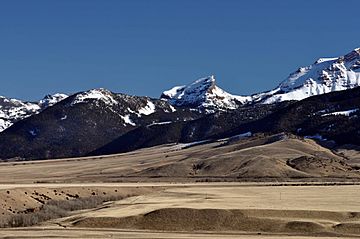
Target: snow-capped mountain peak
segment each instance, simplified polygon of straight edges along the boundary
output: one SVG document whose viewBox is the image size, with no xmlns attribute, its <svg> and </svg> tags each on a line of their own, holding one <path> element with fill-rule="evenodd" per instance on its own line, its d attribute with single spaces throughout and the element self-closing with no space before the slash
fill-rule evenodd
<svg viewBox="0 0 360 239">
<path fill-rule="evenodd" d="M 80 103 L 86 103 L 86 102 L 95 100 L 96 101 L 101 101 L 108 105 L 114 105 L 118 103 L 113 97 L 113 95 L 110 91 L 103 88 L 98 88 L 100 89 L 94 89 L 83 92 L 77 94 L 71 104 L 72 105 L 74 105 Z"/>
<path fill-rule="evenodd" d="M 168 101 L 171 104 L 177 106 L 207 109 L 207 113 L 215 110 L 234 109 L 243 104 L 252 103 L 262 103 L 266 104 L 284 101 L 295 100 L 300 100 L 312 96 L 336 91 L 349 89 L 360 86 L 360 48 L 357 48 L 347 54 L 339 57 L 332 57 L 320 58 L 310 65 L 298 68 L 298 70 L 292 73 L 274 89 L 266 92 L 257 93 L 250 96 L 238 96 L 227 93 L 216 85 L 216 81 L 214 75 L 199 79 L 188 85 L 175 87 L 162 93 L 161 98 Z"/>
<path fill-rule="evenodd" d="M 42 100 L 39 101 L 39 105 L 43 108 L 45 107 L 45 108 L 53 105 L 67 98 L 68 96 L 68 95 L 60 93 L 55 93 L 57 94 L 50 95 L 50 94 L 45 96 Z"/>
<path fill-rule="evenodd" d="M 88 103 L 92 106 L 105 107 L 112 112 L 116 112 L 125 124 L 129 124 L 135 126 L 138 120 L 140 122 L 142 117 L 146 117 L 155 113 L 161 113 L 174 112 L 180 110 L 175 107 L 189 108 L 192 113 L 195 109 L 200 112 L 211 113 L 219 110 L 222 111 L 235 109 L 245 104 L 256 104 L 261 103 L 265 104 L 293 100 L 301 100 L 308 97 L 335 91 L 350 89 L 355 87 L 360 86 L 360 48 L 357 48 L 352 51 L 340 57 L 324 58 L 320 58 L 310 65 L 300 68 L 291 74 L 274 89 L 270 91 L 254 94 L 250 96 L 239 96 L 228 93 L 216 85 L 216 81 L 213 75 L 199 79 L 187 85 L 176 86 L 162 93 L 161 100 L 152 99 L 147 97 L 137 97 L 120 94 L 115 94 L 108 90 L 102 88 L 89 90 L 72 95 L 71 100 L 65 101 L 72 106 L 79 104 L 82 106 Z M 53 95 L 48 95 L 38 102 L 24 102 L 20 100 L 0 97 L 0 132 L 15 122 L 38 113 L 47 108 L 68 97 L 66 94 L 55 94 Z"/>
<path fill-rule="evenodd" d="M 253 97 L 256 98 L 264 103 L 271 103 L 290 100 L 301 100 L 310 96 L 317 95 L 342 90 L 350 89 L 360 85 L 360 48 L 357 48 L 344 56 L 329 58 L 321 58 L 311 65 L 305 67 L 301 67 L 296 71 L 290 74 L 277 88 L 270 92 L 262 93 L 260 98 L 259 93 Z"/>
<path fill-rule="evenodd" d="M 189 103 L 190 101 L 194 101 L 198 99 L 195 97 L 204 97 L 204 93 L 205 93 L 215 87 L 215 77 L 212 75 L 207 77 L 201 78 L 195 81 L 188 85 L 180 86 L 176 86 L 162 93 L 161 98 L 166 99 L 170 99 L 174 98 L 183 99 Z"/>
<path fill-rule="evenodd" d="M 58 93 L 57 94 L 45 96 L 43 99 L 37 102 L 27 102 L 16 99 L 7 98 L 2 96 L 0 98 L 0 132 L 11 126 L 13 124 L 18 121 L 26 118 L 32 115 L 37 114 L 43 110 L 47 108 L 68 97 L 67 95 Z"/>
<path fill-rule="evenodd" d="M 170 99 L 174 97 L 177 93 L 183 90 L 186 86 L 185 85 L 183 86 L 176 86 L 168 90 L 163 92 L 161 96 L 162 99 Z"/>
<path fill-rule="evenodd" d="M 230 109 L 234 109 L 247 101 L 249 97 L 236 96 L 228 93 L 223 90 L 216 85 L 215 77 L 212 75 L 207 77 L 198 79 L 190 84 L 185 86 L 177 86 L 169 90 L 163 92 L 161 96 L 162 99 L 168 100 L 169 103 L 175 106 L 186 107 L 190 107 L 203 109 L 207 109 L 207 112 L 212 112 L 216 109 L 219 110 Z"/>
</svg>

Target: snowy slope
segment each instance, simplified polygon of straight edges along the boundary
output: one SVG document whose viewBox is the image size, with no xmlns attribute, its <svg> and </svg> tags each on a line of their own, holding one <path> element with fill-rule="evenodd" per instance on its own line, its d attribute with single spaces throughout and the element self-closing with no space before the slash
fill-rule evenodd
<svg viewBox="0 0 360 239">
<path fill-rule="evenodd" d="M 152 99 L 148 97 L 139 97 L 113 93 L 105 89 L 95 89 L 78 93 L 74 95 L 70 105 L 93 103 L 99 107 L 106 106 L 118 115 L 124 125 L 138 126 L 141 118 L 152 115 L 157 112 L 174 113 L 178 114 L 176 107 L 189 108 L 198 112 L 212 113 L 217 111 L 232 110 L 247 104 L 266 104 L 284 101 L 295 100 L 301 100 L 308 97 L 335 91 L 350 89 L 360 85 L 360 47 L 343 56 L 330 58 L 320 58 L 314 63 L 305 67 L 301 67 L 290 75 L 274 89 L 266 92 L 258 93 L 248 96 L 239 96 L 231 94 L 218 87 L 214 75 L 199 79 L 187 85 L 177 86 L 169 90 L 163 92 L 161 96 L 162 100 Z M 48 107 L 66 98 L 68 95 L 60 94 L 48 95 L 38 102 L 24 102 L 19 100 L 0 97 L 0 132 L 7 128 L 17 121 L 38 113 Z"/>
<path fill-rule="evenodd" d="M 63 94 L 55 94 L 53 95 L 48 95 L 38 102 L 24 102 L 20 100 L 15 99 L 11 99 L 1 96 L 0 97 L 0 132 L 11 126 L 14 123 L 18 121 L 40 112 L 50 106 L 51 106 L 67 97 L 67 95 Z"/>
<path fill-rule="evenodd" d="M 79 104 L 80 103 L 86 103 L 90 101 L 94 101 L 95 99 L 95 102 L 101 101 L 107 105 L 112 105 L 117 104 L 117 102 L 113 97 L 112 93 L 105 89 L 102 88 L 98 89 L 94 89 L 80 93 L 76 95 L 74 100 L 72 101 L 71 105 Z"/>
<path fill-rule="evenodd" d="M 350 89 L 360 85 L 360 48 L 358 48 L 345 55 L 334 58 L 321 58 L 311 65 L 299 68 L 298 70 L 289 75 L 289 77 L 282 82 L 280 84 L 277 88 L 269 92 L 254 95 L 252 100 L 256 102 L 269 103 L 292 100 L 301 100 L 310 96 L 317 95 L 342 90 Z"/>
<path fill-rule="evenodd" d="M 64 99 L 68 97 L 68 95 L 60 93 L 55 93 L 57 94 L 50 95 L 46 95 L 43 99 L 39 101 L 38 106 L 39 104 L 41 108 L 46 108 L 55 104 Z"/>
<path fill-rule="evenodd" d="M 216 85 L 216 81 L 214 76 L 210 76 L 203 78 L 199 79 L 188 85 L 184 86 L 177 86 L 169 90 L 163 92 L 161 96 L 162 99 L 167 100 L 170 104 L 181 107 L 190 107 L 195 108 L 204 109 L 208 112 L 213 112 L 217 110 L 235 109 L 239 106 L 247 102 L 252 98 L 246 97 L 233 95 L 226 92 L 217 86 Z"/>
<path fill-rule="evenodd" d="M 98 89 L 94 89 L 87 91 L 78 93 L 74 95 L 72 100 L 69 104 L 71 106 L 75 106 L 79 104 L 90 104 L 95 107 L 106 108 L 118 116 L 120 121 L 122 121 L 124 126 L 136 126 L 141 125 L 141 123 L 144 119 L 145 116 L 149 116 L 155 113 L 171 113 L 177 110 L 167 102 L 157 99 L 152 99 L 148 97 L 131 96 L 129 95 L 118 93 L 114 93 L 106 89 L 100 88 Z"/>
<path fill-rule="evenodd" d="M 162 93 L 161 98 L 170 102 L 170 104 L 178 106 L 205 109 L 205 112 L 213 112 L 217 110 L 235 109 L 244 104 L 264 103 L 267 104 L 284 101 L 295 100 L 301 100 L 311 96 L 342 90 L 350 89 L 360 85 L 360 47 L 343 56 L 330 58 L 320 58 L 314 63 L 305 67 L 301 67 L 282 82 L 275 89 L 265 92 L 257 93 L 250 96 L 237 96 L 228 93 L 216 86 L 214 76 L 199 79 L 188 85 L 175 87 Z"/>
</svg>

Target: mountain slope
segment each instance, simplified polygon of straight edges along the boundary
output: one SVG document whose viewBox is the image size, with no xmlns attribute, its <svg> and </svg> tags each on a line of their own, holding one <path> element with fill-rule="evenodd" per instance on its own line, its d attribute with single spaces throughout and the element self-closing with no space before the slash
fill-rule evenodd
<svg viewBox="0 0 360 239">
<path fill-rule="evenodd" d="M 357 48 L 343 56 L 332 58 L 320 58 L 313 64 L 305 67 L 301 67 L 281 83 L 278 87 L 271 91 L 259 94 L 256 94 L 252 97 L 254 102 L 270 103 L 289 100 L 301 100 L 311 96 L 318 95 L 341 90 L 351 89 L 360 85 L 360 48 Z"/>
<path fill-rule="evenodd" d="M 223 135 L 218 135 L 218 137 L 224 137 L 228 135 L 241 134 L 239 133 L 250 131 L 254 133 L 259 132 L 267 132 L 271 133 L 286 132 L 290 132 L 305 137 L 316 138 L 323 141 L 334 141 L 337 145 L 348 144 L 360 145 L 360 86 L 353 89 L 333 92 L 325 94 L 310 97 L 298 102 L 294 102 L 283 108 L 259 120 L 239 125 L 235 128 L 229 131 L 224 131 Z"/>
<path fill-rule="evenodd" d="M 244 106 L 232 111 L 212 114 L 190 121 L 173 123 L 161 126 L 145 127 L 140 127 L 121 136 L 117 139 L 92 153 L 91 155 L 110 154 L 129 151 L 140 148 L 169 143 L 184 143 L 207 140 L 215 140 L 239 135 L 268 134 L 287 132 L 310 138 L 316 138 L 322 140 L 327 139 L 328 144 L 332 139 L 337 145 L 346 144 L 360 145 L 360 87 L 354 89 L 336 92 L 310 97 L 301 101 L 291 101 L 274 104 L 262 104 L 250 106 Z"/>
<path fill-rule="evenodd" d="M 292 73 L 274 89 L 266 92 L 256 93 L 250 96 L 239 96 L 230 94 L 219 88 L 216 84 L 214 76 L 199 79 L 188 85 L 184 86 L 177 86 L 169 90 L 162 93 L 161 98 L 167 100 L 170 104 L 182 107 L 188 107 L 195 108 L 212 113 L 219 110 L 233 110 L 245 104 L 258 104 L 256 103 L 268 104 L 285 101 L 301 100 L 311 96 L 318 95 L 341 90 L 351 89 L 360 85 L 360 48 L 357 48 L 343 56 L 331 58 L 320 58 L 314 63 L 305 67 L 301 67 L 296 71 Z"/>
<path fill-rule="evenodd" d="M 163 92 L 160 98 L 163 99 L 168 100 L 170 104 L 175 106 L 182 107 L 199 108 L 200 110 L 204 110 L 208 113 L 212 113 L 218 110 L 224 110 L 235 109 L 247 102 L 251 98 L 233 95 L 226 92 L 220 88 L 215 84 L 215 76 L 210 76 L 208 77 L 199 79 L 188 85 L 184 86 L 176 86 L 169 90 Z"/>
<path fill-rule="evenodd" d="M 115 140 L 91 153 L 88 155 L 93 155 L 112 154 L 121 152 L 125 152 L 145 147 L 149 147 L 162 144 L 171 143 L 188 143 L 190 142 L 215 139 L 214 136 L 219 135 L 238 127 L 239 125 L 258 120 L 288 105 L 288 101 L 283 103 L 258 105 L 242 107 L 231 111 L 222 111 L 212 114 L 206 114 L 201 117 L 200 118 L 188 121 L 182 121 L 161 125 L 152 125 L 139 127 L 121 136 Z"/>
<path fill-rule="evenodd" d="M 55 94 L 53 95 L 48 95 L 38 102 L 24 102 L 20 100 L 15 99 L 11 99 L 4 97 L 0 96 L 0 132 L 11 126 L 13 124 L 18 121 L 40 112 L 48 107 L 53 105 L 67 97 L 67 95 L 63 94 Z"/>
<path fill-rule="evenodd" d="M 216 177 L 221 178 L 234 178 L 244 180 L 248 179 L 255 180 L 270 179 L 306 178 L 329 177 L 350 177 L 359 178 L 358 172 L 349 165 L 345 159 L 337 155 L 313 141 L 308 139 L 302 139 L 293 135 L 279 134 L 278 135 L 264 136 L 217 142 L 186 147 L 186 145 L 180 144 L 176 146 L 182 151 L 181 157 L 171 157 L 172 151 L 168 150 L 167 154 L 169 156 L 156 165 L 151 165 L 149 162 L 150 167 L 132 172 L 129 176 L 142 178 L 146 177 L 157 178 L 206 178 Z"/>
<path fill-rule="evenodd" d="M 175 108 L 165 101 L 113 93 L 103 89 L 92 90 L 73 95 L 38 114 L 18 122 L 0 135 L 0 158 L 5 159 L 16 157 L 27 159 L 72 157 L 90 155 L 113 154 L 168 143 L 186 143 L 207 140 L 214 140 L 241 135 L 268 134 L 287 132 L 306 137 L 316 138 L 328 143 L 334 140 L 337 145 L 346 144 L 360 144 L 360 108 L 360 87 L 354 89 L 334 92 L 317 96 L 310 97 L 301 101 L 289 101 L 273 104 L 259 104 L 243 106 L 231 111 L 221 111 L 211 114 L 204 114 L 184 108 Z"/>
<path fill-rule="evenodd" d="M 178 110 L 164 101 L 152 99 L 145 97 L 132 96 L 121 94 L 116 94 L 104 89 L 95 89 L 75 94 L 46 109 L 39 114 L 34 115 L 16 123 L 11 127 L 0 134 L 0 158 L 5 159 L 13 158 L 28 159 L 41 159 L 82 156 L 110 142 L 121 135 L 141 125 L 155 124 L 163 122 L 188 120 L 197 117 L 196 113 L 180 109 Z"/>
<path fill-rule="evenodd" d="M 215 140 L 239 135 L 268 134 L 287 132 L 305 137 L 311 137 L 329 141 L 334 140 L 336 144 L 359 144 L 360 88 L 356 88 L 360 82 L 360 49 L 356 49 L 343 57 L 320 59 L 310 66 L 302 68 L 292 74 L 274 90 L 249 96 L 238 96 L 227 93 L 217 86 L 214 76 L 202 78 L 188 85 L 175 87 L 161 95 L 161 99 L 155 99 L 114 93 L 104 89 L 95 89 L 77 93 L 68 97 L 60 94 L 49 96 L 38 102 L 30 103 L 0 98 L 0 129 L 8 128 L 0 134 L 0 159 L 19 158 L 23 159 L 72 157 L 116 153 L 167 143 L 186 143 L 205 140 Z"/>
</svg>

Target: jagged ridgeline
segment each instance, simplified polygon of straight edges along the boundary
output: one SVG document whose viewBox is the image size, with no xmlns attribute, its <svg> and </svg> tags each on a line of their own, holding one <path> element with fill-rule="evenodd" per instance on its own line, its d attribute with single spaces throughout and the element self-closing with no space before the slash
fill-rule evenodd
<svg viewBox="0 0 360 239">
<path fill-rule="evenodd" d="M 284 132 L 317 139 L 333 145 L 348 144 L 360 144 L 359 127 L 360 83 L 360 49 L 355 49 L 349 53 L 335 58 L 321 58 L 311 65 L 299 68 L 273 90 L 246 96 L 240 96 L 229 93 L 219 87 L 214 76 L 199 79 L 188 85 L 178 86 L 163 92 L 159 99 L 115 93 L 105 89 L 95 89 L 70 95 L 60 94 L 49 95 L 37 102 L 28 102 L 0 97 L 0 156 L 1 160 L 18 159 L 45 159 L 116 153 L 167 143 L 179 143 L 219 139 L 236 135 L 270 134 Z"/>
</svg>

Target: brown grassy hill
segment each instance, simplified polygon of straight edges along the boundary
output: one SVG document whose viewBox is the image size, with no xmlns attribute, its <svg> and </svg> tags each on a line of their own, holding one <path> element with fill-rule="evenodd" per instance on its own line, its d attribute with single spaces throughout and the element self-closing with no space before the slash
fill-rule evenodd
<svg viewBox="0 0 360 239">
<path fill-rule="evenodd" d="M 291 178 L 322 177 L 358 177 L 360 174 L 349 165 L 346 159 L 335 154 L 328 149 L 322 147 L 312 140 L 283 135 L 274 135 L 276 136 L 254 138 L 242 140 L 234 143 L 225 143 L 214 147 L 202 148 L 189 153 L 186 158 L 145 169 L 134 174 L 138 176 L 155 177 L 186 177 L 191 176 L 198 177 L 225 177 L 248 178 Z"/>
<path fill-rule="evenodd" d="M 232 138 L 213 142 L 204 142 L 197 144 L 177 144 L 163 145 L 122 154 L 65 159 L 46 161 L 10 162 L 0 164 L 0 174 L 4 177 L 0 178 L 1 183 L 58 182 L 113 182 L 136 181 L 202 181 L 206 180 L 219 181 L 299 181 L 304 180 L 329 181 L 334 180 L 338 181 L 355 180 L 360 179 L 357 155 L 353 149 L 338 149 L 337 153 L 323 147 L 311 139 L 305 139 L 292 135 L 279 134 L 270 136 L 259 135 L 248 138 L 236 139 Z"/>
</svg>

